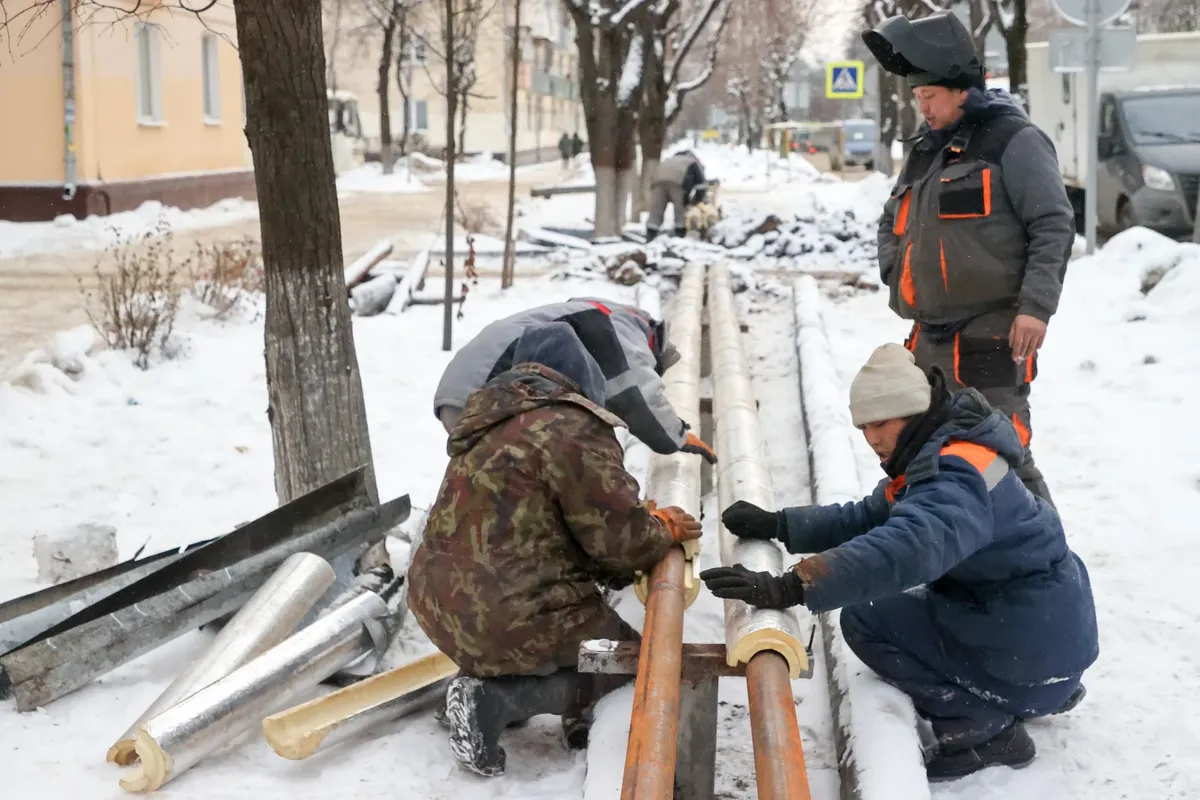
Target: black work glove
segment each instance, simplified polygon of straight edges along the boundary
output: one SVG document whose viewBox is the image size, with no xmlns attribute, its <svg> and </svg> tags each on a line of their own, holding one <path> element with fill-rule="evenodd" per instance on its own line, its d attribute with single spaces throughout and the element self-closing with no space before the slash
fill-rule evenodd
<svg viewBox="0 0 1200 800">
<path fill-rule="evenodd" d="M 781 534 L 786 530 L 782 512 L 767 511 L 747 501 L 739 500 L 724 510 L 721 518 L 724 525 L 731 533 L 740 538 L 760 540 L 782 539 Z"/>
<path fill-rule="evenodd" d="M 767 572 L 752 572 L 739 563 L 731 567 L 721 567 L 709 569 L 700 573 L 700 577 L 715 597 L 740 600 L 758 608 L 773 609 L 784 609 L 803 603 L 804 589 L 800 576 L 790 570 L 777 577 Z"/>
</svg>

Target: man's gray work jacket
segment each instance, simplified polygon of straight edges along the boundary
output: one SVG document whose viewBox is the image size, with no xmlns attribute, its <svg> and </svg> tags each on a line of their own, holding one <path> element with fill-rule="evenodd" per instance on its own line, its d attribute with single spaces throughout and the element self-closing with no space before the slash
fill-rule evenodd
<svg viewBox="0 0 1200 800">
<path fill-rule="evenodd" d="M 951 130 L 926 132 L 910 155 L 880 219 L 878 253 L 882 281 L 890 288 L 890 305 L 901 317 L 929 324 L 959 323 L 987 312 L 1009 309 L 1047 321 L 1056 311 L 1075 234 L 1074 213 L 1062 182 L 1053 143 L 1002 90 L 971 90 L 963 107 L 963 120 Z"/>
</svg>

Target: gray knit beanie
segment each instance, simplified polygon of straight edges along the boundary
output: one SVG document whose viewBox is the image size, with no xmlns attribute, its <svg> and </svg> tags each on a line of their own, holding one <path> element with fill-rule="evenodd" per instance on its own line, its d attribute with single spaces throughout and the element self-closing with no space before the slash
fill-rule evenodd
<svg viewBox="0 0 1200 800">
<path fill-rule="evenodd" d="M 931 401 L 931 390 L 927 376 L 916 366 L 913 354 L 899 344 L 890 343 L 878 347 L 855 377 L 850 387 L 850 407 L 853 425 L 860 428 L 869 423 L 918 415 L 927 411 Z"/>
</svg>

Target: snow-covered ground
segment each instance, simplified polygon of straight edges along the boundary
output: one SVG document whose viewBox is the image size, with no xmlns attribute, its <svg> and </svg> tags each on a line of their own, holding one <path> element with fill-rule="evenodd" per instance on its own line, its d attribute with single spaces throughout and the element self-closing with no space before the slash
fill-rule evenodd
<svg viewBox="0 0 1200 800">
<path fill-rule="evenodd" d="M 90 216 L 81 221 L 67 214 L 47 222 L 12 222 L 0 220 L 0 260 L 30 253 L 77 249 L 102 249 L 120 241 L 138 237 L 164 225 L 175 231 L 179 231 L 218 226 L 255 218 L 258 213 L 258 204 L 232 197 L 205 208 L 186 211 L 154 201 L 147 201 L 134 210 L 103 216 Z"/>
<path fill-rule="evenodd" d="M 1180 245 L 1139 229 L 1114 238 L 1098 256 L 1072 261 L 1061 311 L 1052 323 L 1034 391 L 1034 445 L 1075 547 L 1089 566 L 1100 613 L 1102 658 L 1086 677 L 1089 698 L 1071 715 L 1030 723 L 1042 757 L 1023 772 L 998 769 L 932 791 L 935 798 L 1179 798 L 1200 796 L 1200 725 L 1189 711 L 1200 707 L 1200 614 L 1187 578 L 1195 570 L 1190 523 L 1200 515 L 1200 468 L 1193 467 L 1200 422 L 1190 410 L 1200 385 L 1200 351 L 1195 346 L 1200 308 L 1200 246 Z M 179 325 L 180 355 L 140 373 L 123 353 L 95 351 L 85 330 L 64 333 L 0 384 L 0 504 L 7 512 L 0 548 L 0 601 L 37 589 L 30 540 L 84 521 L 113 524 L 124 558 L 149 540 L 147 553 L 212 536 L 274 507 L 271 444 L 267 420 L 261 318 L 212 323 L 189 304 Z M 428 715 L 411 717 L 304 762 L 282 761 L 252 732 L 165 789 L 175 798 L 326 797 L 350 787 L 363 798 L 582 798 L 587 770 L 620 773 L 631 691 L 627 688 L 604 701 L 591 754 L 571 754 L 560 745 L 556 719 L 542 718 L 505 736 L 509 774 L 485 782 L 456 767 L 441 731 Z M 109 743 L 205 645 L 207 635 L 193 632 L 37 712 L 24 715 L 0 706 L 0 751 L 10 752 L 5 778 L 18 796 L 117 797 L 120 771 L 102 760 Z M 445 435 L 429 407 L 433 388 L 451 354 L 441 351 L 441 309 L 417 306 L 403 313 L 353 320 L 380 491 L 384 498 L 409 493 L 417 510 L 432 502 L 446 464 Z M 739 297 L 779 504 L 810 502 L 789 293 L 765 283 Z M 874 225 L 887 181 L 880 175 L 856 184 L 809 179 L 762 194 L 730 193 L 721 199 L 730 216 L 812 216 L 817 228 L 848 209 L 864 231 Z M 907 327 L 888 311 L 884 294 L 840 289 L 824 306 L 842 396 L 857 368 L 878 343 L 903 339 Z M 585 293 L 632 301 L 634 289 L 571 275 L 522 279 L 506 293 L 488 276 L 470 294 L 453 340 L 458 347 L 493 319 L 526 307 Z M 794 685 L 814 799 L 833 800 L 837 781 L 819 639 L 815 678 Z M 726 680 L 723 684 L 718 787 L 730 800 L 754 797 L 744 681 Z M 588 195 L 522 202 L 526 224 L 583 228 L 593 200 Z M 721 604 L 704 594 L 688 613 L 687 641 L 721 640 Z M 857 486 L 864 493 L 878 481 L 879 467 L 861 439 L 855 437 Z M 715 501 L 706 500 L 704 567 L 715 562 Z M 897 785 L 883 800 L 916 800 L 929 788 Z M 1156 266 L 1166 276 L 1144 297 L 1140 290 L 1145 271 Z M 854 268 L 873 268 L 866 250 L 853 256 Z M 778 261 L 761 256 L 747 266 L 771 269 Z M 641 609 L 624 598 L 621 610 L 635 620 Z M 414 652 L 423 647 L 410 624 Z"/>
<path fill-rule="evenodd" d="M 365 164 L 338 177 L 337 186 L 339 193 L 412 193 L 430 191 L 417 176 L 415 168 L 411 173 L 407 168 L 406 163 L 402 158 L 394 167 L 392 174 L 388 175 L 383 174 L 382 165 L 378 163 Z"/>
</svg>

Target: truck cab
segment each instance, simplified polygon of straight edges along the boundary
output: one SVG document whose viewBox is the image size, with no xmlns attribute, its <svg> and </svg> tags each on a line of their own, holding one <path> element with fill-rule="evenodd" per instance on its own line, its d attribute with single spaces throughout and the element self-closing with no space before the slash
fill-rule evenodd
<svg viewBox="0 0 1200 800">
<path fill-rule="evenodd" d="M 1101 94 L 1098 136 L 1098 225 L 1121 230 L 1138 225 L 1155 229 L 1169 235 L 1182 235 L 1192 232 L 1200 187 L 1200 89 L 1194 88 L 1160 89 Z"/>
<path fill-rule="evenodd" d="M 1197 211 L 1197 191 L 1200 184 L 1200 32 L 1137 35 L 1132 69 L 1099 72 L 1098 126 L 1093 128 L 1087 114 L 1085 74 L 1058 70 L 1046 41 L 1027 45 L 1029 116 L 1051 139 L 1055 146 L 1064 185 L 1081 221 L 1085 204 L 1088 147 L 1095 140 L 1098 152 L 1097 187 L 1097 227 L 1110 231 L 1141 225 L 1175 237 L 1192 232 Z"/>
</svg>

